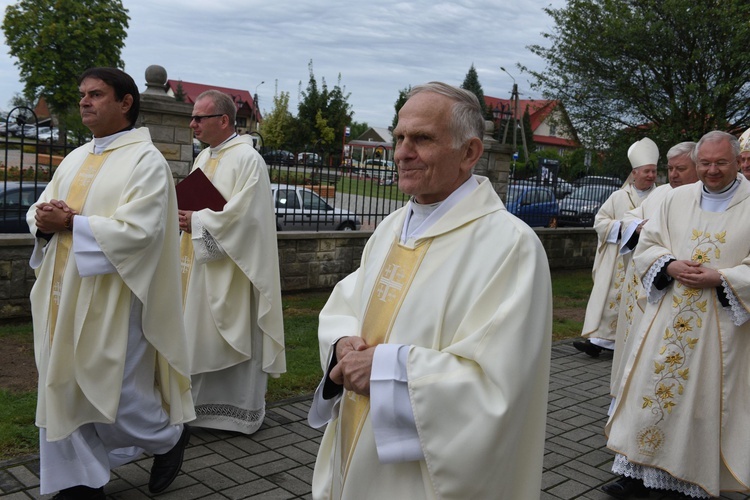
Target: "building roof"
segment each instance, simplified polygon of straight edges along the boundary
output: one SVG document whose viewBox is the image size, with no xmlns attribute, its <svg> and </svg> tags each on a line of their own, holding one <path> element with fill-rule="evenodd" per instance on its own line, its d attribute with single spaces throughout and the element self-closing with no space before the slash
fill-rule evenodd
<svg viewBox="0 0 750 500">
<path fill-rule="evenodd" d="M 544 121 L 559 107 L 563 114 L 565 120 L 567 121 L 567 115 L 559 100 L 549 100 L 519 99 L 518 104 L 518 119 L 522 118 L 523 115 L 528 109 L 530 120 L 531 129 L 535 132 Z M 569 139 L 556 136 L 544 136 L 534 133 L 533 139 L 535 143 L 543 145 L 557 146 L 574 148 L 580 146 L 574 130 L 571 126 L 569 126 L 574 139 Z M 499 109 L 512 111 L 512 99 L 502 99 L 489 96 L 485 96 L 485 102 L 489 110 Z"/>
<path fill-rule="evenodd" d="M 235 89 L 178 80 L 167 79 L 167 89 L 170 95 L 174 95 L 177 90 L 178 84 L 181 84 L 183 92 L 185 95 L 185 102 L 193 104 L 199 95 L 204 91 L 214 89 L 222 92 L 233 98 L 238 110 L 245 108 L 250 111 L 254 111 L 254 100 L 249 91 L 240 89 Z M 258 116 L 258 121 L 261 121 L 261 115 L 260 110 L 257 110 Z"/>
<path fill-rule="evenodd" d="M 367 141 L 372 141 L 391 145 L 393 141 L 391 132 L 388 128 L 382 127 L 370 127 L 362 134 L 354 140 L 349 142 L 351 143 Z"/>
</svg>

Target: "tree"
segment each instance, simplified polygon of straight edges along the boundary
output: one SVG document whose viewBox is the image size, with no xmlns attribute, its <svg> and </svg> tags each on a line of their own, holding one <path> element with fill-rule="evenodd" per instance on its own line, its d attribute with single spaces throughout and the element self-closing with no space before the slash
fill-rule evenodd
<svg viewBox="0 0 750 500">
<path fill-rule="evenodd" d="M 184 91 L 184 89 L 181 81 L 178 81 L 174 94 L 174 98 L 176 102 L 185 102 L 187 97 Z"/>
<path fill-rule="evenodd" d="M 488 113 L 483 91 L 482 87 L 479 81 L 477 72 L 473 63 L 468 71 L 462 84 L 461 88 L 472 92 L 478 98 L 482 111 L 483 116 L 491 120 L 492 118 Z"/>
<path fill-rule="evenodd" d="M 392 129 L 396 128 L 398 121 L 398 114 L 400 110 L 406 102 L 408 98 L 408 95 L 412 89 L 410 85 L 409 87 L 399 90 L 399 94 L 397 99 L 395 103 L 394 102 L 395 114 L 392 123 Z"/>
<path fill-rule="evenodd" d="M 300 91 L 300 97 L 295 134 L 295 140 L 299 146 L 309 146 L 315 144 L 326 145 L 330 149 L 340 145 L 340 139 L 343 135 L 345 126 L 349 124 L 353 114 L 347 101 L 349 96 L 341 86 L 341 77 L 339 73 L 337 85 L 330 91 L 324 78 L 319 89 L 314 73 L 312 59 L 308 65 L 310 77 L 306 91 Z M 329 129 L 333 131 L 333 134 L 329 133 Z"/>
<path fill-rule="evenodd" d="M 546 8 L 545 12 L 553 18 L 556 27 L 544 37 L 551 42 L 549 48 L 535 45 L 528 48 L 546 61 L 546 70 L 535 71 L 519 66 L 536 79 L 535 88 L 541 88 L 547 98 L 558 99 L 564 103 L 581 139 L 590 147 L 603 148 L 615 139 L 631 141 L 647 135 L 655 140 L 663 152 L 678 142 L 697 139 L 706 132 L 716 129 L 733 131 L 746 128 L 750 119 L 750 61 L 747 57 L 747 49 L 750 45 L 750 3 L 744 0 L 569 0 L 566 7 L 558 9 Z"/>
<path fill-rule="evenodd" d="M 24 94 L 29 101 L 36 101 L 40 95 L 44 96 L 52 111 L 60 115 L 68 113 L 78 102 L 77 78 L 86 69 L 93 66 L 124 67 L 120 56 L 124 43 L 129 17 L 120 0 L 22 0 L 7 7 L 2 26 L 11 55 L 17 59 L 16 64 L 24 84 Z"/>
<path fill-rule="evenodd" d="M 280 149 L 285 146 L 288 141 L 287 134 L 293 121 L 293 117 L 288 110 L 290 96 L 288 92 L 278 92 L 278 83 L 277 81 L 275 94 L 273 98 L 274 107 L 270 113 L 264 113 L 264 119 L 260 126 L 260 131 L 264 141 L 264 146 L 271 149 Z"/>
</svg>

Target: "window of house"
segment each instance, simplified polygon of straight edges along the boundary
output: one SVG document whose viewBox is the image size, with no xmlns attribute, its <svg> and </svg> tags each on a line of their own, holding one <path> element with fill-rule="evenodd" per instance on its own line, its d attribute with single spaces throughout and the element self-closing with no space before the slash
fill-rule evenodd
<svg viewBox="0 0 750 500">
<path fill-rule="evenodd" d="M 551 126 L 550 124 L 550 136 L 555 136 L 556 134 L 556 125 L 552 124 Z"/>
</svg>

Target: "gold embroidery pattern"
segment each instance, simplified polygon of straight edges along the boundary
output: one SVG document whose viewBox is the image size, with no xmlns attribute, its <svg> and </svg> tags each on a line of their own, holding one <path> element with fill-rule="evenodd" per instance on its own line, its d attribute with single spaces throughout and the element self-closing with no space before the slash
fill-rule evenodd
<svg viewBox="0 0 750 500">
<path fill-rule="evenodd" d="M 637 434 L 637 439 L 639 450 L 642 454 L 649 456 L 654 456 L 657 451 L 661 448 L 664 443 L 665 439 L 664 433 L 658 428 L 650 425 Z"/>
<path fill-rule="evenodd" d="M 626 293 L 624 306 L 625 307 L 624 314 L 626 322 L 624 333 L 624 341 L 628 339 L 633 322 L 634 314 L 633 314 L 642 295 L 642 286 L 636 272 L 631 272 L 626 284 Z"/>
<path fill-rule="evenodd" d="M 653 394 L 642 397 L 642 409 L 647 409 L 657 416 L 657 425 L 678 406 L 680 398 L 683 394 L 690 375 L 690 354 L 698 344 L 700 332 L 704 324 L 704 317 L 707 311 L 708 298 L 704 298 L 707 289 L 698 289 L 687 287 L 678 282 L 674 282 L 674 291 L 672 297 L 673 320 L 671 325 L 665 330 L 658 355 L 654 360 L 654 373 L 656 377 L 653 388 Z M 692 260 L 704 264 L 711 262 L 712 257 L 720 258 L 721 252 L 720 245 L 726 243 L 726 232 L 712 234 L 693 229 L 691 240 L 696 242 L 692 252 Z"/>
</svg>

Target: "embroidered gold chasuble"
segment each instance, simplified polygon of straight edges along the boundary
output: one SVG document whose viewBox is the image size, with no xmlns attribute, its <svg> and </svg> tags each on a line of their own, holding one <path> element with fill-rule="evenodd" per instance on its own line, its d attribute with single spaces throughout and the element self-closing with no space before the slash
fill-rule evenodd
<svg viewBox="0 0 750 500">
<path fill-rule="evenodd" d="M 626 212 L 640 206 L 644 198 L 640 198 L 632 183 L 613 193 L 601 207 L 595 218 L 594 226 L 598 240 L 598 245 L 592 272 L 594 284 L 587 306 L 582 333 L 583 337 L 599 338 L 614 341 L 621 297 L 621 290 L 630 257 L 619 254 L 619 243 L 607 243 L 607 237 L 615 222 L 620 221 Z"/>
<path fill-rule="evenodd" d="M 667 287 L 665 296 L 656 304 L 647 304 L 639 328 L 631 333 L 628 342 L 633 344 L 622 364 L 622 375 L 616 395 L 616 405 L 607 425 L 608 447 L 627 457 L 629 462 L 662 469 L 678 479 L 696 484 L 715 497 L 722 490 L 750 492 L 750 455 L 747 451 L 750 435 L 747 416 L 750 405 L 750 321 L 735 326 L 731 312 L 719 304 L 716 288 L 698 289 L 688 288 L 675 281 Z M 739 175 L 740 185 L 726 211 L 721 213 L 704 212 L 700 207 L 701 183 L 680 187 L 668 194 L 657 215 L 644 228 L 634 256 L 634 263 L 641 278 L 665 256 L 696 261 L 721 273 L 738 301 L 731 306 L 737 311 L 750 311 L 750 184 Z"/>
<path fill-rule="evenodd" d="M 41 203 L 53 199 L 69 200 L 87 218 L 95 240 L 118 272 L 82 278 L 78 273 L 68 233 L 57 233 L 48 244 L 31 295 L 37 365 L 39 372 L 39 385 L 36 424 L 47 429 L 47 438 L 51 441 L 62 439 L 85 422 L 113 422 L 117 412 L 124 365 L 132 300 L 139 300 L 143 305 L 141 322 L 145 338 L 157 351 L 155 386 L 159 387 L 165 407 L 173 424 L 191 420 L 194 416 L 190 393 L 189 368 L 179 295 L 175 295 L 175 287 L 179 288 L 178 236 L 176 197 L 168 164 L 152 143 L 147 129 L 136 129 L 115 140 L 100 157 L 93 156 L 93 142 L 76 149 L 65 158 L 40 198 Z M 36 232 L 33 206 L 26 216 L 32 232 Z M 85 170 L 96 166 L 97 173 Z"/>
<path fill-rule="evenodd" d="M 425 460 L 386 464 L 379 463 L 366 398 L 349 399 L 345 392 L 338 410 L 339 417 L 329 422 L 320 447 L 313 478 L 313 499 L 501 499 L 538 498 L 540 492 L 551 335 L 551 294 L 548 265 L 543 248 L 531 228 L 507 212 L 486 178 L 477 177 L 482 182 L 473 194 L 460 201 L 419 238 L 398 244 L 406 212 L 401 209 L 383 221 L 365 246 L 360 269 L 340 282 L 320 315 L 321 364 L 326 367 L 331 342 L 344 335 L 359 335 L 382 342 L 410 345 L 407 363 L 409 395 Z"/>
<path fill-rule="evenodd" d="M 610 392 L 614 397 L 621 375 L 621 361 L 631 347 L 627 342 L 630 332 L 638 328 L 646 302 L 646 295 L 635 267 L 632 263 L 627 266 L 625 277 L 621 289 L 621 297 L 618 314 L 615 339 L 615 348 L 613 356 L 610 385 Z M 639 220 L 649 220 L 655 216 L 666 196 L 672 189 L 671 185 L 665 184 L 658 187 L 644 200 L 640 206 L 627 212 L 623 217 L 623 231 L 632 222 Z"/>
</svg>

